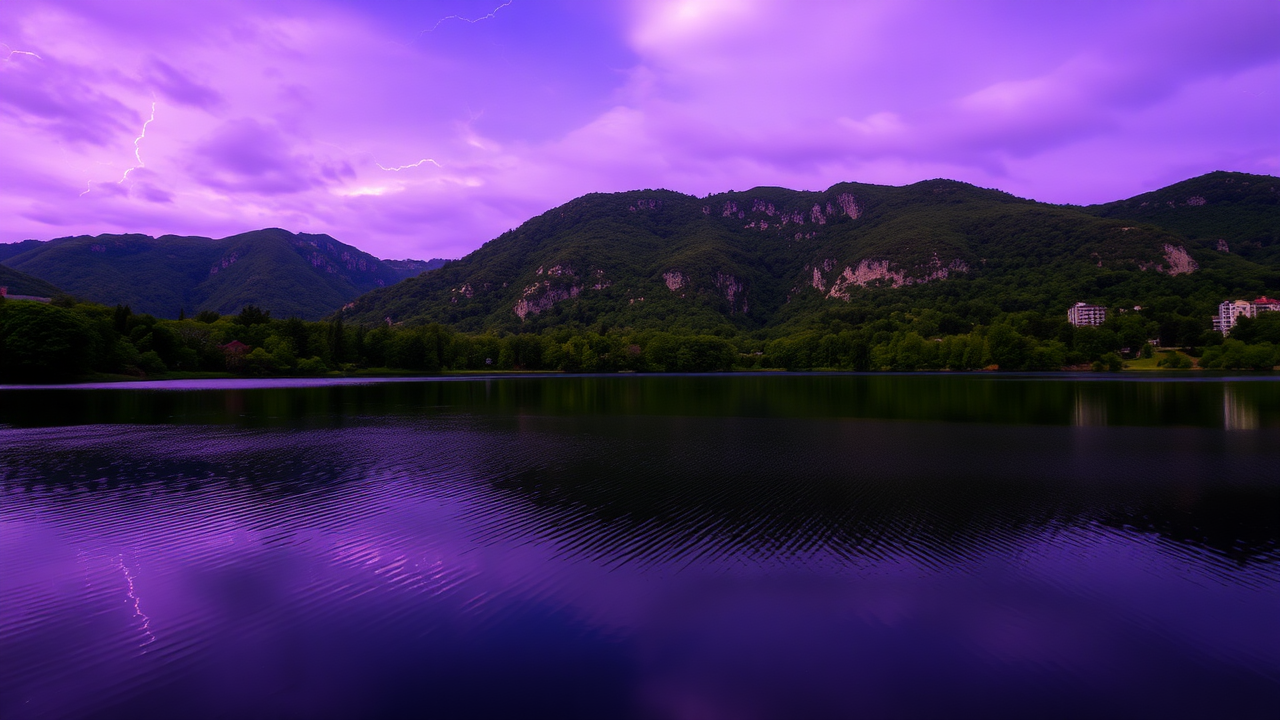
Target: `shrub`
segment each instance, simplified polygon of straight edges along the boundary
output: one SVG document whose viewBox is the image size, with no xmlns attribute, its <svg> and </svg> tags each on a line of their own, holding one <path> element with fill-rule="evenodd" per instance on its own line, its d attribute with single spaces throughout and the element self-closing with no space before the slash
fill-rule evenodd
<svg viewBox="0 0 1280 720">
<path fill-rule="evenodd" d="M 152 349 L 140 355 L 137 362 L 137 366 L 141 371 L 147 375 L 155 375 L 167 373 L 168 368 L 158 353 Z"/>
</svg>

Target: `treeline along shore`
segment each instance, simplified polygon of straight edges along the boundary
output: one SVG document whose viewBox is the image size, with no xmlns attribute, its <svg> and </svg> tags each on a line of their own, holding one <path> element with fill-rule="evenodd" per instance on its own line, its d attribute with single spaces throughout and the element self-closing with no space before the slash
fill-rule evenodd
<svg viewBox="0 0 1280 720">
<path fill-rule="evenodd" d="M 475 371 L 650 372 L 710 372 L 765 369 L 873 371 L 972 370 L 1025 371 L 1155 369 L 1273 369 L 1280 360 L 1280 312 L 1241 319 L 1228 338 L 1211 329 L 1173 328 L 1185 345 L 1164 348 L 1159 336 L 1170 333 L 1156 310 L 1115 314 L 1099 327 L 1074 327 L 1063 318 L 1032 311 L 1001 313 L 990 307 L 990 320 L 956 332 L 954 314 L 930 309 L 914 313 L 896 312 L 858 325 L 837 323 L 782 334 L 720 330 L 715 334 L 570 324 L 537 332 L 467 334 L 436 323 L 417 326 L 344 324 L 341 316 L 319 322 L 276 318 L 252 305 L 231 316 L 204 311 L 193 317 L 167 321 L 120 306 L 109 307 L 62 297 L 50 303 L 0 299 L 0 381 L 11 383 L 51 383 L 114 376 L 120 379 L 188 377 L 195 373 L 259 376 L 318 376 L 326 374 Z"/>
</svg>

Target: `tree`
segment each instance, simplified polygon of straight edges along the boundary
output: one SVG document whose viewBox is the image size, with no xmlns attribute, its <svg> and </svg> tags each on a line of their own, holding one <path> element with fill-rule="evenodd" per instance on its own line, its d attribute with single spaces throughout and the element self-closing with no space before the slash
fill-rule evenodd
<svg viewBox="0 0 1280 720">
<path fill-rule="evenodd" d="M 310 330 L 305 322 L 295 316 L 290 318 L 283 323 L 279 330 L 281 336 L 292 341 L 296 353 L 298 357 L 306 358 L 314 356 L 319 348 L 311 348 Z"/>
<path fill-rule="evenodd" d="M 988 333 L 987 340 L 987 354 L 990 361 L 1001 369 L 1006 370 L 1022 369 L 1026 366 L 1030 349 L 1028 340 L 1014 330 L 1010 325 L 999 324 L 992 327 Z"/>
<path fill-rule="evenodd" d="M 1242 317 L 1237 320 L 1236 326 L 1232 329 L 1230 334 L 1232 338 L 1249 344 L 1265 342 L 1280 344 L 1280 312 L 1266 311 L 1258 314 L 1257 318 Z"/>
<path fill-rule="evenodd" d="M 253 305 L 245 305 L 234 320 L 235 323 L 247 327 L 255 325 L 264 324 L 270 322 L 270 311 L 264 311 Z"/>
<path fill-rule="evenodd" d="M 1098 360 L 1105 354 L 1117 351 L 1120 347 L 1120 341 L 1114 330 L 1085 326 L 1075 328 L 1073 343 L 1073 349 L 1086 361 Z"/>
<path fill-rule="evenodd" d="M 0 310 L 0 376 L 19 380 L 38 381 L 52 381 L 69 379 L 88 370 L 95 358 L 91 356 L 93 337 L 88 323 L 76 312 L 46 304 L 31 302 L 7 302 Z"/>
<path fill-rule="evenodd" d="M 339 365 L 343 359 L 345 347 L 344 328 L 341 314 L 337 314 L 330 322 L 327 327 L 326 342 L 329 356 L 335 366 Z"/>
<path fill-rule="evenodd" d="M 132 315 L 132 311 L 129 306 L 117 304 L 113 317 L 113 325 L 116 332 L 122 335 L 128 334 L 130 327 L 129 321 Z"/>
</svg>

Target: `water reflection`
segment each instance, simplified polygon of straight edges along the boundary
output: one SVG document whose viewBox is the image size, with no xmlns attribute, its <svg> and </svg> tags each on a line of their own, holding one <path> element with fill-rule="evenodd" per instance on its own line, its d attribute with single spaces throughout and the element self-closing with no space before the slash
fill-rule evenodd
<svg viewBox="0 0 1280 720">
<path fill-rule="evenodd" d="M 1091 395 L 1081 389 L 1077 389 L 1075 406 L 1073 413 L 1072 425 L 1079 427 L 1103 427 L 1107 425 L 1107 406 L 1101 399 Z"/>
<path fill-rule="evenodd" d="M 1280 451 L 1274 390 L 1264 383 L 1116 387 L 1106 383 L 991 383 L 949 378 L 811 378 L 711 379 L 558 379 L 182 393 L 67 394 L 61 411 L 0 395 L 9 426 L 0 433 L 0 716 L 309 716 L 795 717 L 900 716 L 1257 715 L 1269 711 L 1280 685 L 1276 603 L 1280 596 Z M 1253 409 L 1255 429 L 1224 432 L 1219 411 L 1229 396 Z"/>
<path fill-rule="evenodd" d="M 1223 404 L 1224 427 L 1229 430 L 1256 430 L 1260 424 L 1260 414 L 1251 397 L 1246 393 L 1241 393 L 1238 387 L 1228 385 L 1224 387 Z"/>
<path fill-rule="evenodd" d="M 447 408 L 463 408 L 466 412 L 554 415 L 621 415 L 842 418 L 946 422 L 1098 426 L 1158 426 L 1181 425 L 1220 427 L 1227 394 L 1233 407 L 1250 407 L 1259 427 L 1280 427 L 1280 384 L 1262 376 L 1226 378 L 1180 376 L 1176 378 L 1102 379 L 1092 376 L 1000 376 L 946 373 L 895 375 L 765 375 L 500 378 L 460 378 L 405 382 L 278 385 L 282 381 L 240 382 L 227 389 L 208 389 L 207 380 L 165 386 L 192 388 L 187 391 L 136 389 L 126 385 L 88 390 L 0 389 L 0 424 L 24 427 L 110 423 L 151 424 L 229 424 L 257 427 L 339 426 L 360 418 L 431 415 Z"/>
</svg>

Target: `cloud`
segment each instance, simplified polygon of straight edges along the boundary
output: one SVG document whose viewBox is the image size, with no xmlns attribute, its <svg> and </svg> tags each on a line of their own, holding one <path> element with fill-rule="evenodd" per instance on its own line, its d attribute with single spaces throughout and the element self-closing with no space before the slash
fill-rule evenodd
<svg viewBox="0 0 1280 720">
<path fill-rule="evenodd" d="M 223 96 L 211 87 L 197 82 L 181 71 L 158 59 L 152 59 L 145 83 L 159 90 L 169 99 L 179 103 L 207 110 L 214 110 L 223 104 Z"/>
<path fill-rule="evenodd" d="M 0 67 L 0 241 L 74 232 L 132 231 L 213 235 L 267 226 L 328 233 L 378 254 L 456 257 L 536 214 L 584 193 L 658 186 L 698 194 L 765 184 L 818 190 L 840 181 L 905 183 L 942 175 L 1053 202 L 1091 202 L 1121 197 L 1216 168 L 1273 173 L 1280 165 L 1280 143 L 1268 120 L 1280 112 L 1280 6 L 1267 0 L 1229 0 L 1218 3 L 1027 3 L 1020 0 L 805 2 L 786 0 L 636 0 L 630 4 L 516 3 L 481 24 L 456 23 L 414 41 L 440 15 L 415 6 L 318 0 L 105 3 L 72 0 L 56 4 L 17 5 L 0 22 L 0 41 L 40 53 Z M 135 161 L 135 141 L 154 99 L 157 116 L 137 148 L 146 164 L 121 187 L 109 189 Z M 388 173 L 425 157 L 438 163 Z"/>
<path fill-rule="evenodd" d="M 294 150 L 295 142 L 277 127 L 251 118 L 241 118 L 224 123 L 197 145 L 189 170 L 192 176 L 209 187 L 228 192 L 249 192 L 266 195 L 296 193 L 353 178 L 355 174 L 348 163 L 319 163 L 311 156 Z"/>
<path fill-rule="evenodd" d="M 101 145 L 111 142 L 114 134 L 123 130 L 138 117 L 137 112 L 95 87 L 101 75 L 90 68 L 63 63 L 52 57 L 44 59 L 5 64 L 0 73 L 0 112 L 9 122 L 28 130 L 47 135 L 56 140 Z"/>
</svg>

